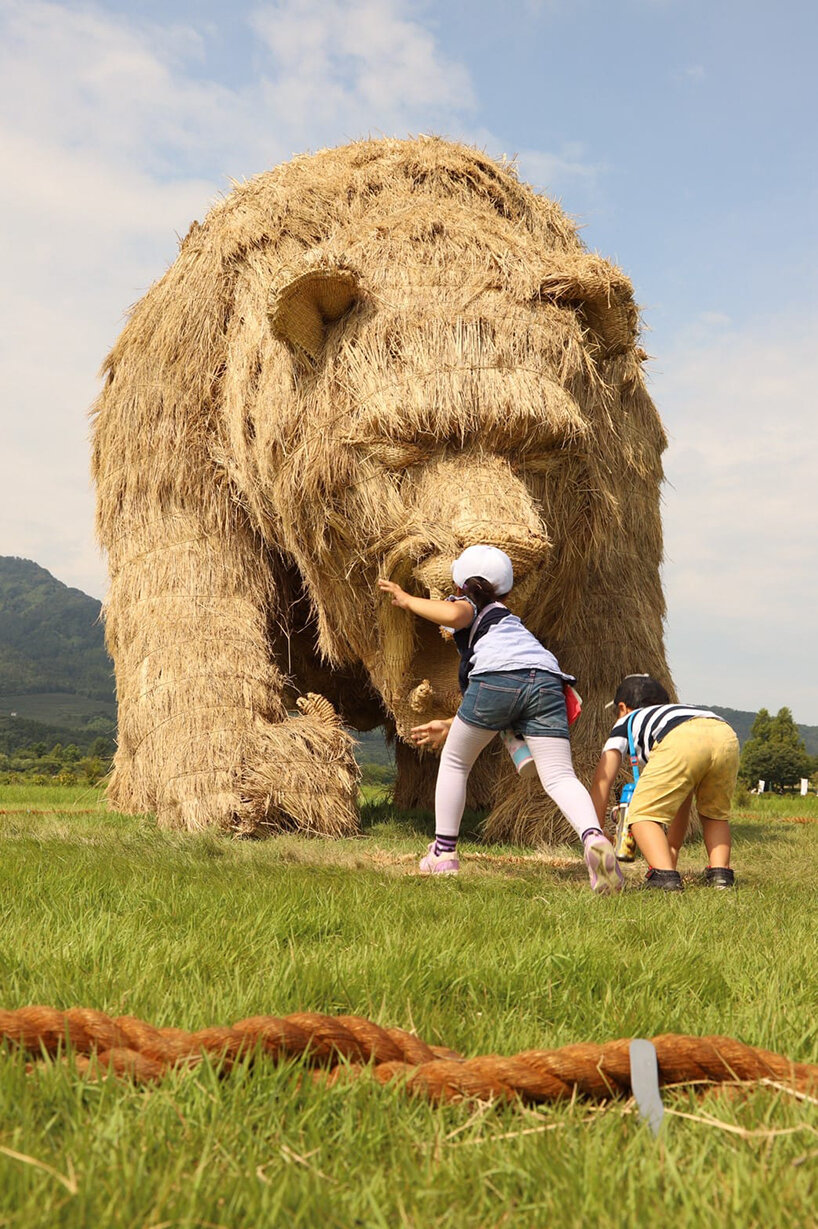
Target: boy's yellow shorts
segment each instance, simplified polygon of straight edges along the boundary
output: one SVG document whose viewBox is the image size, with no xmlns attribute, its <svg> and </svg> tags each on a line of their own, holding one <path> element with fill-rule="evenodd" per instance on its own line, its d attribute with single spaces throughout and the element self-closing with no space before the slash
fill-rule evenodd
<svg viewBox="0 0 818 1229">
<path fill-rule="evenodd" d="M 651 820 L 668 826 L 687 797 L 694 791 L 700 816 L 717 820 L 728 820 L 739 764 L 739 744 L 736 734 L 726 722 L 710 718 L 693 718 L 671 730 L 654 748 L 645 767 L 641 772 L 627 814 L 627 826 L 642 820 Z"/>
</svg>

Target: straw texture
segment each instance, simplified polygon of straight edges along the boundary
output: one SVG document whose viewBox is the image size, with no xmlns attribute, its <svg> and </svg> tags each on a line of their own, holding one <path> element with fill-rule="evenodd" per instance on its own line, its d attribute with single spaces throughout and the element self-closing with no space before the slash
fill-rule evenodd
<svg viewBox="0 0 818 1229">
<path fill-rule="evenodd" d="M 670 685 L 664 653 L 659 498 L 664 432 L 643 380 L 633 291 L 623 272 L 586 250 L 560 207 L 519 182 L 512 167 L 438 138 L 363 141 L 299 158 L 239 186 L 186 236 L 176 262 L 137 305 L 104 366 L 105 384 L 93 417 L 99 534 L 111 567 L 105 626 L 118 680 L 119 744 L 109 797 L 122 810 L 153 810 L 166 826 L 347 833 L 356 830 L 356 772 L 345 724 L 363 730 L 383 723 L 400 743 L 398 802 L 429 802 L 437 763 L 406 743 L 410 726 L 457 708 L 456 653 L 435 628 L 393 607 L 374 588 L 378 574 L 433 597 L 451 591 L 450 562 L 468 544 L 488 540 L 511 554 L 517 580 L 508 603 L 577 676 L 586 705 L 573 741 L 577 763 L 587 774 L 609 723 L 602 708 L 623 673 L 646 669 Z M 471 802 L 489 807 L 487 835 L 538 842 L 567 834 L 547 801 L 490 749 L 475 775 Z M 294 704 L 306 692 L 319 693 L 329 704 Z"/>
</svg>

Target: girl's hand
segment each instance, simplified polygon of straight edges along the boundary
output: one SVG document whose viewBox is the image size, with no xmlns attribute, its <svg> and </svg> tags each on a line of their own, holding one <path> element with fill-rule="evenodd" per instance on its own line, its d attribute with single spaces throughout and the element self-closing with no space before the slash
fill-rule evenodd
<svg viewBox="0 0 818 1229">
<path fill-rule="evenodd" d="M 409 595 L 396 583 L 379 577 L 377 582 L 379 589 L 383 592 L 389 593 L 392 598 L 392 604 L 404 609 L 409 608 Z"/>
<path fill-rule="evenodd" d="M 433 720 L 423 725 L 414 728 L 409 732 L 413 742 L 422 747 L 435 750 L 442 748 L 446 740 L 453 718 Z"/>
<path fill-rule="evenodd" d="M 379 590 L 392 596 L 392 604 L 439 625 L 457 630 L 469 625 L 474 617 L 474 606 L 467 600 L 451 602 L 411 595 L 403 590 L 399 584 L 379 577 L 377 582 Z"/>
</svg>

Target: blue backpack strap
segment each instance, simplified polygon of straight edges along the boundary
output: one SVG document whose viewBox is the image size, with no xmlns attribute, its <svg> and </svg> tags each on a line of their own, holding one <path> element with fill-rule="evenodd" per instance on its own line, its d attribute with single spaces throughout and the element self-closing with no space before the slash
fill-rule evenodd
<svg viewBox="0 0 818 1229">
<path fill-rule="evenodd" d="M 639 776 L 638 757 L 636 753 L 635 743 L 633 735 L 633 721 L 636 713 L 632 712 L 629 716 L 627 724 L 627 731 L 630 761 L 632 768 L 634 782 L 638 782 Z"/>
</svg>

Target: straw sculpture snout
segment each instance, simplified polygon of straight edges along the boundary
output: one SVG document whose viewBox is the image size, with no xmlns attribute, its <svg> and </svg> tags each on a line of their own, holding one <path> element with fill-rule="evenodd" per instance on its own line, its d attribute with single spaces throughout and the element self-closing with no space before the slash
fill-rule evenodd
<svg viewBox="0 0 818 1229">
<path fill-rule="evenodd" d="M 378 575 L 432 597 L 451 593 L 451 563 L 465 546 L 487 540 L 510 553 L 516 576 L 508 603 L 578 677 L 586 705 L 574 746 L 575 763 L 587 770 L 605 731 L 602 704 L 624 673 L 646 669 L 670 685 L 663 647 L 659 497 L 664 432 L 642 379 L 637 310 L 627 276 L 586 249 L 558 206 L 519 182 L 512 168 L 456 143 L 421 138 L 362 142 L 297 158 L 238 187 L 186 236 L 175 264 L 138 304 L 109 357 L 93 426 L 99 532 L 111 569 L 105 632 L 118 677 L 119 741 L 109 799 L 122 810 L 155 811 L 161 824 L 192 829 L 214 826 L 250 833 L 288 829 L 342 834 L 357 830 L 357 772 L 349 730 L 383 725 L 396 739 L 398 805 L 429 804 L 437 765 L 408 741 L 413 724 L 457 709 L 456 652 L 435 627 L 392 607 L 376 590 Z M 555 811 L 490 750 L 471 775 L 471 804 L 488 807 L 487 834 L 527 841 L 563 835 Z"/>
<path fill-rule="evenodd" d="M 388 574 L 421 596 L 441 598 L 453 592 L 452 562 L 467 546 L 488 541 L 508 552 L 514 569 L 515 585 L 507 601 L 524 620 L 536 614 L 537 591 L 547 565 L 551 546 L 547 529 L 524 479 L 515 474 L 506 458 L 471 449 L 455 452 L 449 448 L 408 472 L 402 485 L 407 517 L 414 532 L 398 542 L 385 561 Z M 382 639 L 391 648 L 378 679 L 378 688 L 389 704 L 399 737 L 408 741 L 411 728 L 424 720 L 455 714 L 459 701 L 456 652 L 433 625 L 424 626 L 421 620 L 396 619 L 388 602 L 381 603 Z"/>
</svg>

